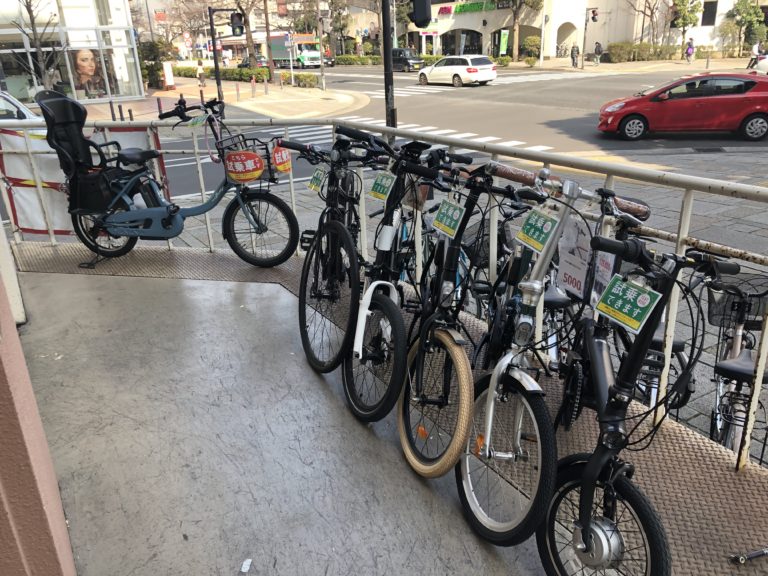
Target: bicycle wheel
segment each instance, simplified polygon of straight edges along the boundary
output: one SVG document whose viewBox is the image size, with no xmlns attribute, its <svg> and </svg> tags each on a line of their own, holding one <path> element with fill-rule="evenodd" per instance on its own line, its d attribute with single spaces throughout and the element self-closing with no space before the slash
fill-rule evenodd
<svg viewBox="0 0 768 576">
<path fill-rule="evenodd" d="M 591 529 L 593 545 L 591 555 L 580 552 L 573 547 L 574 522 L 578 520 L 582 476 L 586 467 L 586 461 L 560 469 L 552 499 L 545 517 L 536 532 L 537 544 L 542 564 L 548 576 L 598 575 L 625 576 L 668 576 L 671 572 L 671 557 L 664 529 L 658 516 L 646 496 L 626 476 L 618 475 L 611 490 L 599 479 L 595 489 Z"/>
<path fill-rule="evenodd" d="M 222 223 L 224 236 L 234 253 L 244 261 L 255 266 L 272 267 L 284 263 L 296 250 L 299 238 L 298 220 L 287 204 L 280 198 L 270 193 L 250 193 L 242 195 L 243 207 L 236 196 L 228 205 L 223 216 Z M 255 222 L 256 228 L 249 222 L 248 215 Z"/>
<path fill-rule="evenodd" d="M 299 325 L 302 344 L 310 366 L 318 372 L 327 373 L 338 367 L 349 348 L 352 339 L 359 305 L 359 265 L 352 239 L 340 222 L 332 221 L 327 223 L 315 237 L 304 263 L 301 276 L 299 295 Z"/>
<path fill-rule="evenodd" d="M 422 354 L 422 383 L 421 395 L 417 397 L 416 368 L 420 343 L 418 339 L 409 352 L 408 361 L 409 367 L 398 403 L 398 431 L 406 459 L 411 467 L 420 475 L 429 478 L 442 476 L 456 464 L 465 447 L 472 419 L 472 376 L 469 361 L 463 348 L 454 342 L 451 336 L 444 330 L 435 330 L 431 341 Z"/>
<path fill-rule="evenodd" d="M 371 422 L 380 420 L 388 414 L 396 402 L 400 392 L 405 375 L 407 351 L 404 321 L 401 312 L 389 297 L 381 293 L 375 293 L 372 297 L 363 342 L 362 358 L 354 358 L 351 352 L 345 356 L 342 375 L 345 396 L 352 412 L 360 421 Z"/>
<path fill-rule="evenodd" d="M 124 255 L 131 251 L 138 241 L 138 237 L 114 236 L 108 233 L 100 223 L 105 214 L 86 214 L 72 213 L 71 219 L 75 233 L 82 243 L 91 251 L 101 256 L 113 258 Z M 114 212 L 121 212 L 129 209 L 125 201 L 119 200 L 115 206 Z"/>
<path fill-rule="evenodd" d="M 456 482 L 465 517 L 472 527 L 480 536 L 496 545 L 509 546 L 521 543 L 533 534 L 545 513 L 551 498 L 557 471 L 556 444 L 553 427 L 543 396 L 528 395 L 520 382 L 509 379 L 502 384 L 495 401 L 490 451 L 490 458 L 479 455 L 479 448 L 483 444 L 490 379 L 489 375 L 476 383 L 473 421 L 466 449 L 455 469 Z"/>
</svg>

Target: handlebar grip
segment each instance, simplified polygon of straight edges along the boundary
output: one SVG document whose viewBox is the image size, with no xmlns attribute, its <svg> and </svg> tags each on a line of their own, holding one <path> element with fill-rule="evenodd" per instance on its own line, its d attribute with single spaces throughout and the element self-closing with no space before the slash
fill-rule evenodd
<svg viewBox="0 0 768 576">
<path fill-rule="evenodd" d="M 179 112 L 175 109 L 170 111 L 160 113 L 158 116 L 159 119 L 162 120 L 174 117 L 179 117 Z"/>
<path fill-rule="evenodd" d="M 470 156 L 461 154 L 449 153 L 445 155 L 448 162 L 468 165 L 473 163 L 474 159 Z"/>
<path fill-rule="evenodd" d="M 485 168 L 487 174 L 517 182 L 531 186 L 536 183 L 536 174 L 530 171 L 503 165 L 496 162 L 489 162 Z"/>
<path fill-rule="evenodd" d="M 384 208 L 382 208 L 380 209 L 375 211 L 370 214 L 369 213 L 369 218 L 371 218 L 379 216 L 383 214 L 384 212 Z"/>
<path fill-rule="evenodd" d="M 343 126 L 337 126 L 335 130 L 336 134 L 344 136 L 349 138 L 355 140 L 366 142 L 370 141 L 373 135 L 369 133 L 355 129 Z"/>
<path fill-rule="evenodd" d="M 311 152 L 313 146 L 295 142 L 282 139 L 277 139 L 277 145 L 284 148 L 289 149 L 303 153 Z"/>
<path fill-rule="evenodd" d="M 731 261 L 717 260 L 714 265 L 718 273 L 719 274 L 736 275 L 740 273 L 741 269 L 739 264 Z"/>
<path fill-rule="evenodd" d="M 647 221 L 651 214 L 651 209 L 647 204 L 639 200 L 627 198 L 622 198 L 617 196 L 613 198 L 614 204 L 618 210 L 634 217 L 641 221 Z"/>
<path fill-rule="evenodd" d="M 521 200 L 528 201 L 532 201 L 540 204 L 547 200 L 547 196 L 546 194 L 535 189 L 530 187 L 521 187 L 515 190 L 517 197 Z"/>
<path fill-rule="evenodd" d="M 594 236 L 591 240 L 590 245 L 593 250 L 605 252 L 617 255 L 627 262 L 637 262 L 639 256 L 643 253 L 644 247 L 641 241 L 634 239 L 629 239 L 625 241 L 621 241 L 598 236 Z"/>
<path fill-rule="evenodd" d="M 409 162 L 403 162 L 401 165 L 401 169 L 406 172 L 428 179 L 433 180 L 437 179 L 441 173 L 437 170 Z"/>
</svg>

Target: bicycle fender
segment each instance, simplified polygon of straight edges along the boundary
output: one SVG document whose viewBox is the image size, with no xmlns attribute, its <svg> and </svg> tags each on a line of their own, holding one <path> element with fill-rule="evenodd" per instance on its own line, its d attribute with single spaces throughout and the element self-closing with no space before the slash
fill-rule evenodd
<svg viewBox="0 0 768 576">
<path fill-rule="evenodd" d="M 449 335 L 455 344 L 464 346 L 467 342 L 456 329 L 450 328 L 440 328 L 435 331 L 441 331 Z"/>
<path fill-rule="evenodd" d="M 360 358 L 362 354 L 363 342 L 367 320 L 370 315 L 370 305 L 373 294 L 378 290 L 386 291 L 387 295 L 399 309 L 399 295 L 395 287 L 391 282 L 383 281 L 374 281 L 368 288 L 364 294 L 360 302 L 352 351 L 355 358 Z"/>
</svg>

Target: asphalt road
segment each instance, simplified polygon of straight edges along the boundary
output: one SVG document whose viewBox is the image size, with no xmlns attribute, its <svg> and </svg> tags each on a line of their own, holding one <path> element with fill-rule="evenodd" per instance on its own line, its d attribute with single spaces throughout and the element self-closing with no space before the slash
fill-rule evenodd
<svg viewBox="0 0 768 576">
<path fill-rule="evenodd" d="M 616 97 L 632 94 L 643 88 L 668 82 L 688 71 L 682 63 L 679 71 L 616 74 L 592 71 L 589 67 L 583 72 L 555 70 L 511 72 L 500 72 L 497 81 L 484 87 L 419 86 L 417 73 L 394 73 L 394 80 L 398 126 L 432 132 L 440 131 L 453 136 L 467 134 L 467 139 L 562 153 L 598 151 L 614 154 L 630 150 L 671 150 L 685 148 L 747 147 L 765 150 L 768 142 L 751 143 L 729 134 L 693 134 L 656 136 L 632 143 L 596 131 L 598 111 L 601 104 Z M 359 67 L 326 69 L 327 88 L 366 93 L 372 99 L 368 106 L 339 117 L 366 122 L 384 119 L 383 79 L 379 68 Z M 173 195 L 199 191 L 198 178 L 192 157 L 170 159 L 167 168 Z M 314 127 L 294 131 L 292 138 L 322 146 L 330 143 L 330 130 Z M 207 162 L 203 167 L 206 190 L 214 189 L 221 178 L 222 167 Z M 233 104 L 228 107 L 228 118 L 248 117 L 252 119 L 258 116 Z M 192 148 L 189 140 L 163 141 L 165 148 Z M 296 178 L 308 178 L 312 169 L 301 161 L 297 166 Z M 271 133 L 261 132 L 262 136 L 278 135 L 279 129 Z"/>
</svg>

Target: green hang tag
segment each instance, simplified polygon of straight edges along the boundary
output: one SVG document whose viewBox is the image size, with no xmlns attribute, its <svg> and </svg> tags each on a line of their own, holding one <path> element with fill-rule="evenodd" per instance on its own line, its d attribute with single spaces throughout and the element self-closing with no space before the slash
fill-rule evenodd
<svg viewBox="0 0 768 576">
<path fill-rule="evenodd" d="M 532 210 L 527 217 L 522 227 L 516 236 L 516 239 L 536 252 L 540 254 L 552 236 L 558 222 L 557 218 L 538 210 Z"/>
<path fill-rule="evenodd" d="M 382 171 L 378 173 L 372 185 L 369 195 L 374 198 L 379 200 L 386 201 L 387 198 L 394 186 L 396 176 L 390 173 Z"/>
<path fill-rule="evenodd" d="M 311 190 L 318 193 L 321 191 L 323 181 L 325 180 L 326 172 L 323 168 L 316 168 L 311 178 L 307 184 L 307 187 Z"/>
<path fill-rule="evenodd" d="M 441 233 L 452 239 L 455 237 L 457 230 L 465 212 L 465 208 L 446 199 L 443 199 L 433 222 L 433 227 Z"/>
<path fill-rule="evenodd" d="M 205 114 L 201 114 L 193 117 L 188 121 L 187 125 L 191 127 L 197 127 L 203 125 L 206 121 L 209 115 Z"/>
<path fill-rule="evenodd" d="M 614 274 L 601 296 L 596 307 L 596 310 L 616 323 L 623 326 L 636 335 L 642 328 L 661 297 L 660 293 L 631 282 L 625 282 L 619 274 Z"/>
</svg>

